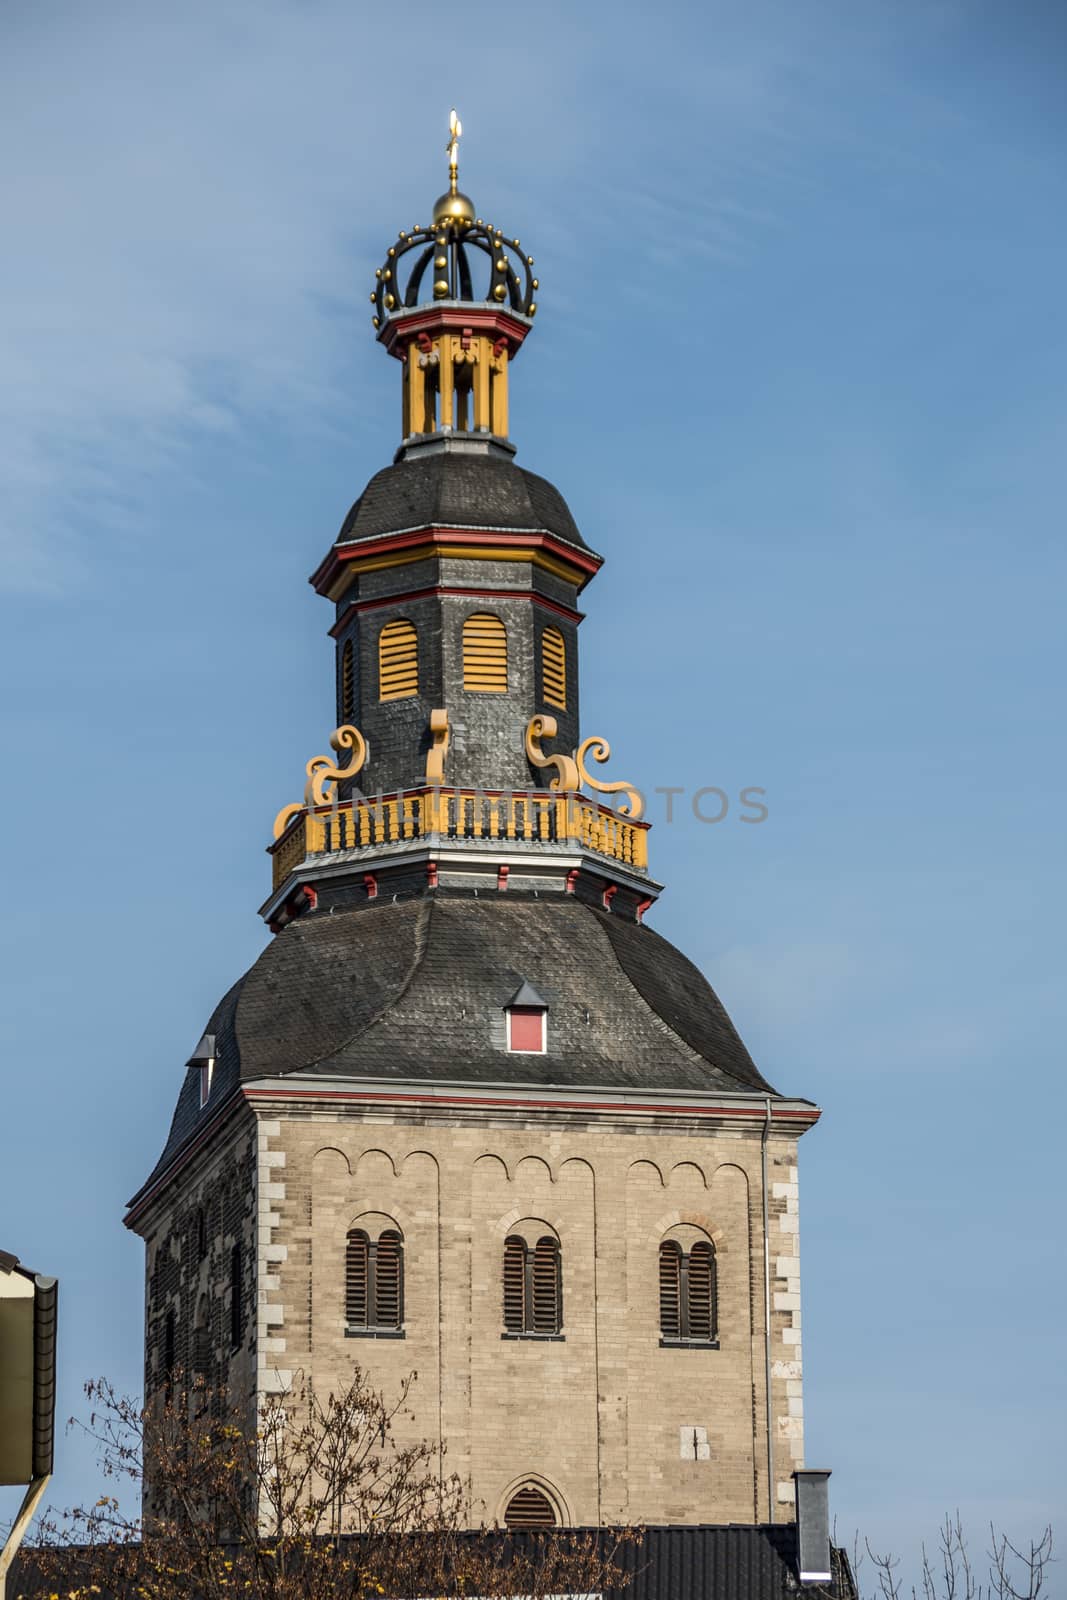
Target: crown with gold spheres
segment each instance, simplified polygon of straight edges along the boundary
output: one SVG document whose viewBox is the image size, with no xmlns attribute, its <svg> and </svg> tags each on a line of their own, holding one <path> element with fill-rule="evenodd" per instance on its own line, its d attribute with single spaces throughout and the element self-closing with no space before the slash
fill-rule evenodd
<svg viewBox="0 0 1067 1600">
<path fill-rule="evenodd" d="M 374 326 L 380 329 L 394 314 L 436 301 L 495 305 L 531 319 L 535 314 L 538 280 L 532 275 L 534 257 L 524 254 L 519 238 L 506 238 L 502 230 L 474 215 L 474 203 L 458 188 L 458 153 L 462 127 L 454 107 L 449 118 L 449 188 L 434 204 L 431 224 L 401 231 L 376 274 L 376 285 L 371 297 L 375 307 Z"/>
</svg>

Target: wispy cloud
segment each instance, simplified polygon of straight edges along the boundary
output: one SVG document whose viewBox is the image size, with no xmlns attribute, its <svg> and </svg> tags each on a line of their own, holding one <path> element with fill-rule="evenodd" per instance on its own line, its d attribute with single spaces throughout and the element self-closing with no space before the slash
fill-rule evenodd
<svg viewBox="0 0 1067 1600">
<path fill-rule="evenodd" d="M 194 3 L 170 13 L 115 0 L 87 10 L 70 6 L 62 21 L 31 6 L 9 16 L 0 82 L 5 152 L 0 178 L 7 236 L 0 262 L 0 470 L 3 582 L 16 589 L 50 581 L 43 553 L 59 539 L 76 555 L 80 527 L 132 519 L 146 487 L 206 434 L 234 435 L 268 417 L 294 426 L 327 427 L 342 397 L 347 418 L 359 415 L 361 361 L 374 359 L 366 328 L 366 265 L 381 253 L 383 223 L 408 224 L 426 200 L 446 105 L 425 86 L 413 105 L 389 41 L 363 6 L 236 0 L 222 8 Z M 486 189 L 547 212 L 565 253 L 567 222 L 547 199 L 562 179 L 596 198 L 586 225 L 612 235 L 627 210 L 652 255 L 687 212 L 687 173 L 707 160 L 721 173 L 781 139 L 787 101 L 781 34 L 722 28 L 712 53 L 705 27 L 681 8 L 677 21 L 710 48 L 677 52 L 678 34 L 622 7 L 610 33 L 561 9 L 528 37 L 525 22 L 476 5 L 458 22 L 426 4 L 411 11 L 407 24 L 428 61 L 447 53 L 463 65 L 453 76 L 472 130 L 471 161 Z M 708 182 L 722 204 L 703 204 L 688 239 L 698 252 L 736 257 L 747 229 L 767 227 L 767 216 L 725 180 Z M 605 152 L 596 178 L 588 173 L 592 150 Z M 605 89 L 620 90 L 605 123 Z M 645 99 L 630 93 L 643 72 Z"/>
</svg>

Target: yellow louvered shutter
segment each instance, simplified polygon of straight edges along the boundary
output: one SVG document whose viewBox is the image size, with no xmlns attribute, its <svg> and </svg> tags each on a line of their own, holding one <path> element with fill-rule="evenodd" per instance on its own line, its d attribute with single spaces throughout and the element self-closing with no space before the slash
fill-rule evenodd
<svg viewBox="0 0 1067 1600">
<path fill-rule="evenodd" d="M 542 658 L 543 694 L 545 702 L 561 710 L 566 710 L 566 667 L 565 644 L 562 634 L 554 627 L 546 628 L 542 635 Z"/>
<path fill-rule="evenodd" d="M 465 690 L 484 692 L 506 692 L 508 687 L 507 635 L 503 622 L 493 614 L 473 614 L 466 619 L 463 626 L 463 685 Z"/>
<path fill-rule="evenodd" d="M 418 693 L 418 650 L 416 629 L 410 621 L 398 620 L 386 624 L 379 636 L 379 698 L 383 701 L 412 696 Z"/>
</svg>

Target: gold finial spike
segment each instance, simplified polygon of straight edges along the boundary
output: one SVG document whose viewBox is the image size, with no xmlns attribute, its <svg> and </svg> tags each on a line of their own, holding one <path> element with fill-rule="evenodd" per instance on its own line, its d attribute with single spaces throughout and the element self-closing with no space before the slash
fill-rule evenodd
<svg viewBox="0 0 1067 1600">
<path fill-rule="evenodd" d="M 474 218 L 474 207 L 472 201 L 458 189 L 458 165 L 459 143 L 462 133 L 462 125 L 454 107 L 449 116 L 449 141 L 446 147 L 449 163 L 449 190 L 435 202 L 432 222 L 435 229 L 444 229 L 438 243 L 446 243 L 449 229 L 460 232 L 470 227 Z"/>
<path fill-rule="evenodd" d="M 447 149 L 449 165 L 450 194 L 455 195 L 458 190 L 458 162 L 459 142 L 462 135 L 462 124 L 454 107 L 450 110 L 449 125 L 450 137 Z"/>
</svg>

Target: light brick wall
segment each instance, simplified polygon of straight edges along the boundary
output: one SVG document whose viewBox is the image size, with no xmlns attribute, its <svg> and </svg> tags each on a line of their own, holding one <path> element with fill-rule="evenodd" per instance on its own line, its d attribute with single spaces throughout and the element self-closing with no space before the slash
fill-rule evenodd
<svg viewBox="0 0 1067 1600">
<path fill-rule="evenodd" d="M 358 1362 L 386 1392 L 416 1370 L 409 1437 L 445 1440 L 448 1465 L 465 1477 L 482 1515 L 500 1518 L 511 1491 L 524 1481 L 542 1482 L 567 1523 L 759 1521 L 768 1515 L 760 1130 L 674 1117 L 640 1124 L 572 1119 L 561 1113 L 499 1115 L 476 1125 L 341 1108 L 284 1115 L 271 1108 L 258 1129 L 259 1387 L 264 1396 L 303 1372 L 322 1390 L 345 1385 Z M 782 1516 L 802 1450 L 796 1139 L 776 1132 L 768 1141 L 774 1496 Z M 393 1218 L 405 1238 L 405 1338 L 346 1337 L 343 1300 L 345 1234 L 358 1217 L 373 1212 Z M 658 1244 L 676 1223 L 694 1223 L 714 1238 L 718 1262 L 720 1349 L 670 1349 L 659 1345 Z M 563 1263 L 563 1341 L 502 1340 L 501 1255 L 507 1231 L 524 1218 L 544 1220 L 560 1235 Z"/>
</svg>

